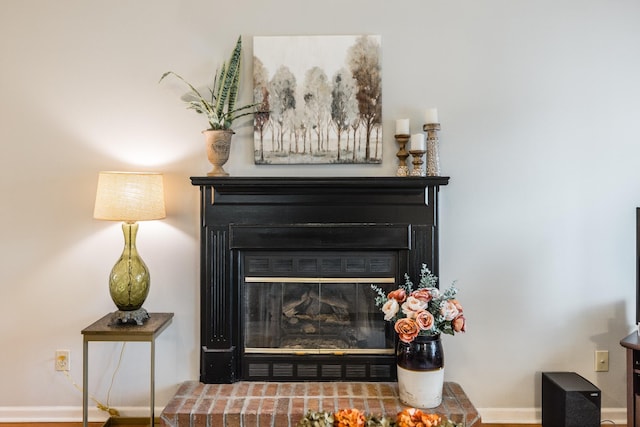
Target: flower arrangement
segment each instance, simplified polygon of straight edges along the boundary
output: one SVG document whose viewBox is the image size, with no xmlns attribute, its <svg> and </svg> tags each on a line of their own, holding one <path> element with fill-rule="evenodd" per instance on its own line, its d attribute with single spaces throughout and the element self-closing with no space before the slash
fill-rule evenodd
<svg viewBox="0 0 640 427">
<path fill-rule="evenodd" d="M 427 268 L 426 264 L 422 264 L 419 283 L 416 289 L 408 274 L 405 274 L 405 283 L 401 285 L 395 290 L 387 294 L 378 285 L 370 285 L 378 295 L 375 300 L 376 306 L 381 307 L 385 320 L 394 323 L 394 328 L 400 340 L 406 343 L 410 343 L 419 335 L 423 336 L 443 334 L 453 334 L 466 331 L 466 320 L 464 316 L 462 307 L 455 297 L 458 291 L 453 284 L 446 290 L 437 289 L 437 277 Z"/>
<path fill-rule="evenodd" d="M 323 411 L 315 411 L 309 410 L 305 416 L 298 422 L 297 427 L 461 427 L 461 424 L 457 424 L 440 415 L 431 413 L 427 413 L 415 408 L 406 408 L 399 413 L 395 419 L 383 416 L 368 415 L 354 408 L 342 409 L 334 413 Z"/>
</svg>

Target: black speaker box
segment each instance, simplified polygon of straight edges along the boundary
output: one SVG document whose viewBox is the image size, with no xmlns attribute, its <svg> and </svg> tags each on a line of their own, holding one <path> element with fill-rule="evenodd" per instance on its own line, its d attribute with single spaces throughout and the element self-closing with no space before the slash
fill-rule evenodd
<svg viewBox="0 0 640 427">
<path fill-rule="evenodd" d="M 542 427 L 600 427 L 601 415 L 601 390 L 587 380 L 574 372 L 542 372 Z"/>
</svg>

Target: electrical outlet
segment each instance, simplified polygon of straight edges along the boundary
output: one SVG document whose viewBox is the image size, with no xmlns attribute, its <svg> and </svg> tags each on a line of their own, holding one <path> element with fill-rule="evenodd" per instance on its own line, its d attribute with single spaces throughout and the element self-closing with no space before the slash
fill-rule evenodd
<svg viewBox="0 0 640 427">
<path fill-rule="evenodd" d="M 597 372 L 604 372 L 609 370 L 609 352 L 605 350 L 601 351 L 595 351 L 595 360 L 594 370 Z"/>
<path fill-rule="evenodd" d="M 70 350 L 57 350 L 55 353 L 55 371 L 70 371 Z"/>
</svg>

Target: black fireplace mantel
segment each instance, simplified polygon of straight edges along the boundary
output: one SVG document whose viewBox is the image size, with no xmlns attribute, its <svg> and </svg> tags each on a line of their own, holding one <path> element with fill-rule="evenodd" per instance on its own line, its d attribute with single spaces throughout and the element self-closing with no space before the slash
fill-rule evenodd
<svg viewBox="0 0 640 427">
<path fill-rule="evenodd" d="M 279 192 L 294 192 L 302 190 L 329 192 L 359 192 L 368 189 L 378 190 L 383 192 L 396 190 L 401 191 L 421 191 L 428 187 L 435 187 L 447 185 L 450 177 L 435 176 L 431 177 L 247 177 L 221 177 L 205 176 L 203 177 L 191 177 L 192 184 L 199 186 L 214 185 L 224 192 L 250 193 Z"/>
<path fill-rule="evenodd" d="M 201 189 L 201 381 L 207 383 L 228 383 L 248 378 L 242 363 L 239 280 L 242 273 L 242 253 L 248 251 L 274 250 L 311 251 L 341 250 L 394 251 L 398 254 L 398 281 L 405 271 L 415 278 L 419 273 L 421 264 L 425 262 L 434 273 L 438 275 L 438 245 L 437 208 L 439 187 L 448 184 L 449 177 L 191 177 L 191 183 Z M 382 357 L 380 363 L 395 363 Z"/>
</svg>

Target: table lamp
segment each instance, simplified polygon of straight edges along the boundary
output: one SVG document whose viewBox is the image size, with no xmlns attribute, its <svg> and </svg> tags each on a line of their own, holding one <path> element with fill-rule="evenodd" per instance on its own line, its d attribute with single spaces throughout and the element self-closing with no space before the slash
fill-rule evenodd
<svg viewBox="0 0 640 427">
<path fill-rule="evenodd" d="M 119 310 L 113 313 L 111 324 L 124 323 L 135 323 L 141 326 L 150 316 L 142 306 L 149 292 L 150 280 L 148 269 L 136 250 L 137 221 L 162 219 L 166 217 L 164 200 L 163 179 L 161 173 L 135 172 L 100 172 L 99 174 L 94 212 L 94 218 L 101 220 L 123 221 L 122 228 L 124 235 L 124 250 L 111 271 L 109 278 L 110 296 Z"/>
</svg>

